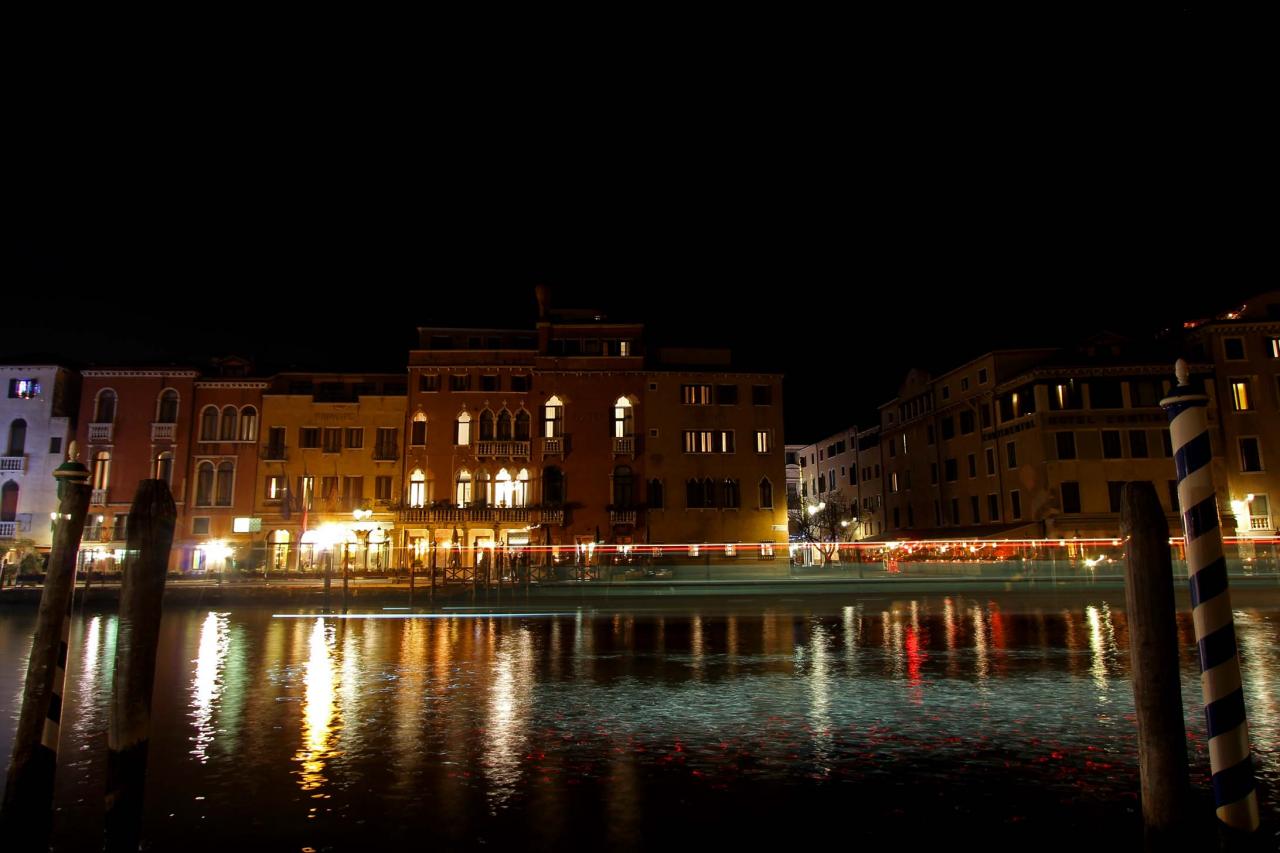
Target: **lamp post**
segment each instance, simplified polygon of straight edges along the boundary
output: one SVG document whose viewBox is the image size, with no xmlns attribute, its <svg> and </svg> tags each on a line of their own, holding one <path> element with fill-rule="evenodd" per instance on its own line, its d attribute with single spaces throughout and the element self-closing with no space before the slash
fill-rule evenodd
<svg viewBox="0 0 1280 853">
<path fill-rule="evenodd" d="M 365 555 L 365 566 L 366 572 L 368 567 L 368 555 L 367 551 L 369 534 L 371 530 L 368 520 L 373 513 L 371 509 L 357 509 L 352 512 L 354 520 L 353 529 L 364 547 Z M 350 559 L 344 559 L 344 597 L 347 590 L 347 564 Z M 349 555 L 349 551 L 344 544 L 344 553 Z"/>
</svg>

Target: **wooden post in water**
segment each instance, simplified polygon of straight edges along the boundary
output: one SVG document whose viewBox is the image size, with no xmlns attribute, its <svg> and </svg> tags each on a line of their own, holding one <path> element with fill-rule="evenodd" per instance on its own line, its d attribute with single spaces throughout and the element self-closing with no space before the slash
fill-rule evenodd
<svg viewBox="0 0 1280 853">
<path fill-rule="evenodd" d="M 107 851 L 136 851 L 139 846 L 151 717 L 151 706 L 163 596 L 176 519 L 176 508 L 167 482 L 159 479 L 141 480 L 128 516 L 128 539 L 121 591 L 116 653 L 108 729 L 108 755 L 105 826 Z"/>
<path fill-rule="evenodd" d="M 59 509 L 25 682 L 22 704 L 0 814 L 0 835 L 7 850 L 47 850 L 52 815 L 51 810 L 63 703 L 71 608 L 78 551 L 90 500 L 89 471 L 76 460 L 76 443 L 69 444 L 68 459 L 52 475 L 58 480 Z"/>
<path fill-rule="evenodd" d="M 1172 842 L 1187 813 L 1189 776 L 1181 693 L 1173 583 L 1168 524 L 1153 485 L 1148 482 L 1129 482 L 1123 486 L 1120 517 L 1122 537 L 1126 540 L 1126 605 L 1130 642 L 1130 662 L 1137 723 L 1142 814 L 1149 843 Z"/>
</svg>

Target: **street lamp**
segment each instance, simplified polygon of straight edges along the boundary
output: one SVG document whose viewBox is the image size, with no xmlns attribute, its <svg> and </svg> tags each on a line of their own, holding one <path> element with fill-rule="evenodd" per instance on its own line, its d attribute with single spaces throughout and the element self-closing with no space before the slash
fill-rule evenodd
<svg viewBox="0 0 1280 853">
<path fill-rule="evenodd" d="M 364 569 L 367 573 L 368 567 L 368 540 L 371 529 L 368 519 L 372 516 L 373 511 L 369 509 L 354 509 L 353 514 L 355 522 L 352 528 L 359 538 L 361 543 L 364 547 L 365 561 Z M 347 564 L 348 560 L 344 558 L 344 595 L 346 591 L 347 577 Z"/>
</svg>

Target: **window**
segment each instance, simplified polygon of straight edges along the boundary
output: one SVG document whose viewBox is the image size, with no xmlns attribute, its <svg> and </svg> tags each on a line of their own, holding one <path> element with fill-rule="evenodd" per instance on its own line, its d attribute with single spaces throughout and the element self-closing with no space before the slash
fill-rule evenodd
<svg viewBox="0 0 1280 853">
<path fill-rule="evenodd" d="M 545 438 L 558 438 L 563 436 L 563 427 L 564 409 L 562 401 L 556 396 L 551 396 L 544 405 L 544 429 L 543 434 Z"/>
<path fill-rule="evenodd" d="M 9 386 L 9 397 L 16 399 L 31 399 L 40 396 L 41 388 L 39 382 L 34 379 L 11 379 Z"/>
<path fill-rule="evenodd" d="M 239 435 L 241 441 L 250 442 L 256 441 L 257 437 L 257 412 L 255 407 L 247 406 L 240 411 L 240 431 Z"/>
<path fill-rule="evenodd" d="M 716 445 L 717 452 L 730 454 L 735 452 L 734 431 L 730 430 L 723 430 L 718 432 Z"/>
<path fill-rule="evenodd" d="M 411 446 L 424 446 L 426 442 L 426 432 L 427 422 L 425 414 L 418 412 L 414 417 L 411 426 L 411 437 L 410 442 Z"/>
<path fill-rule="evenodd" d="M 1076 458 L 1076 446 L 1074 432 L 1068 431 L 1060 431 L 1055 434 L 1056 441 L 1057 457 L 1060 460 L 1072 460 Z"/>
<path fill-rule="evenodd" d="M 57 436 L 50 438 L 49 453 L 52 454 L 60 454 L 62 447 L 62 438 Z"/>
<path fill-rule="evenodd" d="M 172 389 L 167 389 L 159 396 L 157 407 L 157 422 L 169 424 L 176 423 L 178 412 L 178 395 L 176 391 Z"/>
<path fill-rule="evenodd" d="M 231 461 L 223 461 L 218 466 L 216 488 L 216 506 L 231 506 L 233 494 L 234 466 Z"/>
<path fill-rule="evenodd" d="M 738 402 L 738 385 L 725 385 L 723 384 L 716 387 L 716 402 L 720 405 L 736 405 Z"/>
<path fill-rule="evenodd" d="M 698 384 L 700 385 L 681 385 L 682 402 L 687 405 L 710 405 L 712 402 L 712 385 Z"/>
<path fill-rule="evenodd" d="M 531 421 L 530 414 L 526 411 L 522 409 L 515 414 L 514 421 L 514 438 L 518 441 L 528 441 L 530 438 L 530 429 Z"/>
<path fill-rule="evenodd" d="M 1109 511 L 1115 513 L 1120 511 L 1122 492 L 1124 481 L 1108 481 L 1107 485 L 1108 489 L 1109 507 Z"/>
<path fill-rule="evenodd" d="M 1020 490 L 1011 490 L 1010 495 L 1012 516 L 1014 520 L 1020 520 L 1022 516 L 1022 512 L 1020 494 Z"/>
<path fill-rule="evenodd" d="M 472 478 L 470 472 L 465 469 L 463 469 L 458 472 L 455 484 L 455 504 L 460 507 L 465 507 L 470 505 L 473 497 L 472 485 Z"/>
<path fill-rule="evenodd" d="M 1272 337 L 1268 339 L 1268 348 L 1269 356 L 1274 359 L 1280 358 L 1280 337 Z"/>
<path fill-rule="evenodd" d="M 1000 517 L 999 508 L 999 494 L 991 493 L 987 495 L 989 521 L 998 521 Z"/>
<path fill-rule="evenodd" d="M 1065 481 L 1060 486 L 1062 512 L 1069 514 L 1079 514 L 1081 510 L 1079 482 Z"/>
<path fill-rule="evenodd" d="M 985 368 L 980 368 L 977 374 L 978 384 L 982 385 L 988 383 L 988 370 Z"/>
<path fill-rule="evenodd" d="M 991 409 L 990 405 L 986 403 L 982 403 L 979 410 L 980 412 L 981 424 L 983 429 L 988 429 L 992 426 Z"/>
<path fill-rule="evenodd" d="M 193 520 L 192 531 L 193 535 L 208 535 L 210 532 L 210 517 L 195 517 Z"/>
<path fill-rule="evenodd" d="M 712 431 L 687 430 L 683 432 L 683 447 L 685 453 L 708 453 L 712 452 Z"/>
<path fill-rule="evenodd" d="M 1072 379 L 1050 385 L 1048 389 L 1049 407 L 1051 411 L 1071 410 L 1080 408 L 1079 392 L 1075 380 Z"/>
<path fill-rule="evenodd" d="M 1233 403 L 1235 411 L 1247 411 L 1252 409 L 1251 380 L 1246 377 L 1234 377 L 1229 380 L 1232 394 Z"/>
<path fill-rule="evenodd" d="M 723 498 L 722 507 L 736 509 L 740 507 L 740 494 L 739 481 L 735 479 L 725 479 L 723 482 Z"/>
<path fill-rule="evenodd" d="M 530 377 L 526 374 L 514 374 L 510 376 L 510 384 L 512 392 L 525 393 L 530 390 Z"/>
<path fill-rule="evenodd" d="M 221 441 L 232 441 L 236 440 L 237 434 L 237 410 L 232 406 L 228 406 L 223 409 L 221 420 L 221 425 L 219 439 Z"/>
<path fill-rule="evenodd" d="M 107 423 L 114 422 L 117 398 L 116 393 L 110 389 L 104 389 L 99 392 L 96 403 L 94 423 Z"/>
<path fill-rule="evenodd" d="M 213 502 L 213 494 L 215 475 L 215 469 L 213 463 L 209 461 L 202 461 L 197 468 L 196 496 L 195 500 L 196 506 L 211 506 Z"/>
<path fill-rule="evenodd" d="M 566 493 L 564 476 L 558 467 L 551 466 L 544 469 L 543 476 L 543 502 L 550 505 L 558 505 L 564 502 Z"/>
<path fill-rule="evenodd" d="M 629 400 L 624 396 L 618 398 L 614 405 L 613 412 L 613 435 L 616 439 L 634 436 L 634 419 L 633 408 Z"/>
<path fill-rule="evenodd" d="M 27 425 L 25 419 L 19 418 L 13 421 L 10 426 L 8 452 L 8 456 L 21 456 L 25 454 L 25 442 Z"/>
<path fill-rule="evenodd" d="M 661 479 L 650 479 L 647 484 L 647 498 L 648 508 L 653 509 L 664 509 L 664 500 L 663 485 Z"/>
<path fill-rule="evenodd" d="M 509 410 L 505 408 L 498 413 L 497 428 L 497 439 L 503 441 L 508 441 L 512 439 L 512 416 Z"/>
<path fill-rule="evenodd" d="M 772 395 L 772 387 L 768 385 L 754 385 L 752 395 L 753 405 L 772 405 L 773 400 Z"/>
<path fill-rule="evenodd" d="M 893 471 L 890 475 L 890 489 L 891 493 L 897 493 L 899 490 L 899 486 L 898 473 Z M 819 487 L 820 491 L 825 491 L 822 484 L 822 477 L 819 480 Z"/>
<path fill-rule="evenodd" d="M 309 509 L 313 508 L 314 491 L 314 476 L 299 476 L 297 479 L 297 495 L 299 503 L 298 509 Z"/>
<path fill-rule="evenodd" d="M 996 474 L 996 467 L 995 448 L 991 447 L 986 447 L 985 452 L 986 475 L 989 476 Z"/>
<path fill-rule="evenodd" d="M 439 388 L 439 374 L 429 373 L 423 373 L 419 375 L 419 388 L 420 392 L 438 392 Z"/>
<path fill-rule="evenodd" d="M 947 482 L 955 482 L 958 478 L 957 460 L 954 458 L 947 458 L 944 463 L 944 468 L 945 478 Z"/>
<path fill-rule="evenodd" d="M 975 421 L 973 412 L 970 410 L 966 410 L 959 413 L 959 425 L 961 435 L 967 435 L 973 433 L 975 428 Z"/>
<path fill-rule="evenodd" d="M 364 479 L 363 476 L 348 476 L 343 478 L 343 504 L 345 508 L 349 510 L 362 507 L 364 503 L 363 484 Z"/>
<path fill-rule="evenodd" d="M 968 468 L 968 476 L 971 478 L 976 478 L 977 474 L 976 454 L 968 454 L 967 458 Z"/>
<path fill-rule="evenodd" d="M 323 428 L 323 453 L 337 453 L 341 451 L 342 447 L 342 428 Z"/>
<path fill-rule="evenodd" d="M 978 496 L 972 495 L 970 498 L 970 507 L 972 523 L 977 524 L 981 523 L 980 510 L 980 500 Z"/>
<path fill-rule="evenodd" d="M 492 411 L 486 408 L 481 412 L 479 420 L 479 441 L 491 441 L 495 439 L 495 417 Z"/>
<path fill-rule="evenodd" d="M 268 459 L 283 459 L 285 455 L 285 439 L 286 431 L 284 427 L 271 427 L 269 430 L 269 435 L 266 453 Z"/>
<path fill-rule="evenodd" d="M 339 476 L 325 476 L 321 478 L 321 496 L 323 501 L 332 509 L 339 496 Z"/>
<path fill-rule="evenodd" d="M 480 384 L 481 391 L 488 392 L 496 392 L 500 390 L 500 382 L 499 375 L 495 374 L 482 374 Z"/>
<path fill-rule="evenodd" d="M 373 458 L 383 460 L 393 460 L 398 458 L 398 430 L 394 428 L 379 428 L 376 433 L 376 441 Z"/>
<path fill-rule="evenodd" d="M 363 449 L 363 439 L 364 427 L 356 427 L 354 428 L 347 428 L 345 437 L 346 441 L 346 447 L 349 449 Z"/>
<path fill-rule="evenodd" d="M 157 455 L 154 475 L 156 479 L 164 480 L 167 483 L 172 484 L 173 459 L 173 453 L 169 451 L 164 451 Z"/>
<path fill-rule="evenodd" d="M 454 444 L 457 446 L 465 446 L 471 444 L 471 419 L 470 414 L 464 411 L 457 418 L 455 424 L 455 429 Z"/>
<path fill-rule="evenodd" d="M 1121 435 L 1120 430 L 1102 430 L 1102 439 L 1103 457 L 1109 459 L 1117 459 L 1123 457 Z"/>
<path fill-rule="evenodd" d="M 110 452 L 106 451 L 98 451 L 94 458 L 92 477 L 92 488 L 96 490 L 105 490 L 109 485 L 110 463 Z"/>
<path fill-rule="evenodd" d="M 755 434 L 756 438 L 756 452 L 759 454 L 766 454 L 772 451 L 772 430 L 757 430 Z"/>
<path fill-rule="evenodd" d="M 1240 467 L 1241 472 L 1259 472 L 1263 470 L 1259 440 L 1255 437 L 1243 437 L 1239 439 Z"/>
<path fill-rule="evenodd" d="M 1129 430 L 1130 455 L 1134 458 L 1148 458 L 1148 453 L 1147 437 L 1145 430 Z"/>
<path fill-rule="evenodd" d="M 762 509 L 769 509 L 773 508 L 773 488 L 770 480 L 766 477 L 759 482 L 759 507 Z"/>
<path fill-rule="evenodd" d="M 279 502 L 283 500 L 286 487 L 286 478 L 282 475 L 269 475 L 266 480 L 266 488 L 264 497 L 267 502 Z"/>
<path fill-rule="evenodd" d="M 1008 469 L 1012 470 L 1017 468 L 1017 462 L 1016 443 L 1011 442 L 1006 445 Z"/>
<path fill-rule="evenodd" d="M 320 445 L 320 429 L 313 427 L 301 427 L 299 433 L 299 446 L 302 448 L 318 448 Z"/>
<path fill-rule="evenodd" d="M 1239 337 L 1226 337 L 1223 341 L 1226 360 L 1232 360 L 1237 361 L 1246 359 L 1245 350 L 1244 339 Z"/>
<path fill-rule="evenodd" d="M 955 434 L 955 425 L 954 420 L 950 415 L 941 420 L 941 431 L 943 440 L 948 440 L 954 438 Z"/>
<path fill-rule="evenodd" d="M 456 392 L 462 392 L 469 391 L 471 387 L 471 376 L 468 372 L 461 374 L 450 374 L 450 390 Z"/>
<path fill-rule="evenodd" d="M 970 386 L 969 377 L 961 377 L 960 383 L 961 391 L 967 391 Z"/>
<path fill-rule="evenodd" d="M 1129 383 L 1130 391 L 1130 407 L 1139 407 L 1154 408 L 1159 406 L 1159 402 L 1163 395 L 1162 390 L 1162 384 L 1157 380 L 1143 379 L 1145 380 L 1134 380 Z"/>
<path fill-rule="evenodd" d="M 218 410 L 213 406 L 207 406 L 202 410 L 201 417 L 200 440 L 210 442 L 217 440 L 218 424 Z"/>
<path fill-rule="evenodd" d="M 1088 383 L 1090 393 L 1091 409 L 1118 409 L 1124 407 L 1121 384 L 1119 380 L 1092 380 Z"/>
<path fill-rule="evenodd" d="M 392 476 L 381 475 L 375 477 L 375 500 L 382 502 L 390 501 L 392 493 Z"/>
<path fill-rule="evenodd" d="M 941 391 L 941 396 L 943 400 L 948 400 L 950 397 L 950 389 L 948 385 L 943 385 Z"/>
</svg>

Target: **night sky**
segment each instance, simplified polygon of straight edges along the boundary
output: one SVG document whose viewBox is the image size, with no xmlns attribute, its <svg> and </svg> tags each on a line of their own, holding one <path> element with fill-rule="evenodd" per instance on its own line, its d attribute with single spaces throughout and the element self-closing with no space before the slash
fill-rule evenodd
<svg viewBox="0 0 1280 853">
<path fill-rule="evenodd" d="M 1031 43 L 1002 54 L 948 56 L 924 66 L 903 56 L 844 87 L 742 79 L 741 85 L 664 104 L 664 122 L 602 107 L 586 131 L 543 114 L 544 132 L 513 115 L 441 127 L 428 139 L 374 115 L 355 133 L 316 136 L 256 103 L 252 132 L 178 109 L 164 145 L 66 158 L 28 205 L 1 261 L 5 304 L 0 357 L 57 356 L 76 363 L 196 362 L 228 352 L 248 355 L 267 368 L 403 369 L 416 324 L 527 325 L 535 320 L 534 284 L 551 285 L 554 304 L 602 307 L 612 319 L 645 321 L 663 341 L 729 344 L 755 364 L 786 373 L 788 441 L 806 442 L 872 417 L 913 365 L 940 371 L 993 348 L 1067 343 L 1104 329 L 1142 334 L 1222 310 L 1274 285 L 1273 221 L 1260 214 L 1259 200 L 1275 198 L 1263 109 L 1236 109 L 1248 89 L 1205 48 L 1216 27 L 1173 12 L 1128 59 L 1147 63 L 1136 76 L 1117 77 L 1115 64 L 1070 44 Z"/>
</svg>

